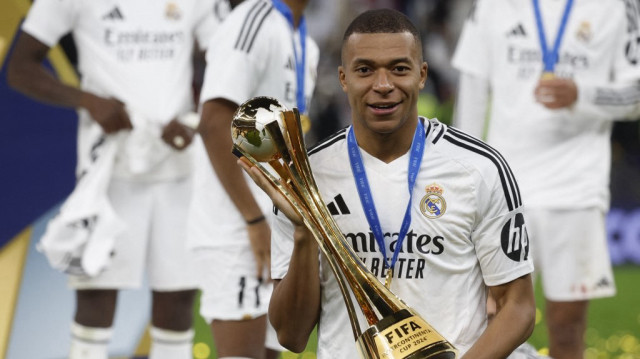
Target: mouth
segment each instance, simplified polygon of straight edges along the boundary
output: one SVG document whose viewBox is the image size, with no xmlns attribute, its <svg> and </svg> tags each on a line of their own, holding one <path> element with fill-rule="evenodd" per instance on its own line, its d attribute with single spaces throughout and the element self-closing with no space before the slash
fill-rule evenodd
<svg viewBox="0 0 640 359">
<path fill-rule="evenodd" d="M 376 103 L 368 104 L 368 106 L 374 113 L 375 114 L 380 115 L 384 115 L 389 114 L 395 111 L 398 107 L 400 103 L 401 102 L 388 103 L 384 102 L 386 103 Z"/>
</svg>

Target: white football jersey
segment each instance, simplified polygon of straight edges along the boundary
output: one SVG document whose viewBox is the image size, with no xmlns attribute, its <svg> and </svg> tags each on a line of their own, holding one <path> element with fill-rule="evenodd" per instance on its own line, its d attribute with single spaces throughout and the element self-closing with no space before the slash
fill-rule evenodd
<svg viewBox="0 0 640 359">
<path fill-rule="evenodd" d="M 213 0 L 182 0 L 160 1 L 128 0 L 37 0 L 33 5 L 23 25 L 23 30 L 48 46 L 54 46 L 64 34 L 72 32 L 78 52 L 78 69 L 81 75 L 81 87 L 87 91 L 103 97 L 112 97 L 124 102 L 133 120 L 140 118 L 154 127 L 154 140 L 159 143 L 161 127 L 171 120 L 193 110 L 192 75 L 193 71 L 192 58 L 195 39 L 205 49 L 217 27 L 222 7 Z M 170 151 L 167 146 L 163 164 L 140 177 L 158 179 L 186 175 L 191 171 L 189 151 Z M 86 111 L 80 111 L 79 142 L 79 172 L 93 147 L 99 145 L 95 138 L 90 138 L 90 127 L 98 125 L 89 119 Z M 116 177 L 136 177 L 116 163 Z"/>
<path fill-rule="evenodd" d="M 137 112 L 156 121 L 165 122 L 192 109 L 192 49 L 196 39 L 202 48 L 206 47 L 217 26 L 217 20 L 214 10 L 214 0 L 177 0 L 152 2 L 140 0 L 100 0 L 94 1 L 72 0 L 38 0 L 33 5 L 23 26 L 23 30 L 49 46 L 55 45 L 62 36 L 72 31 L 78 52 L 78 63 L 83 88 L 98 95 L 116 97 Z"/>
<path fill-rule="evenodd" d="M 391 290 L 402 299 L 463 353 L 475 342 L 486 326 L 486 287 L 503 284 L 531 272 L 533 268 L 524 218 L 522 202 L 516 181 L 507 164 L 499 153 L 484 143 L 436 120 L 425 120 L 426 145 L 411 204 L 412 221 L 396 261 Z M 367 222 L 350 166 L 345 129 L 309 151 L 312 170 L 323 199 L 352 249 L 370 271 L 383 282 L 386 274 L 382 269 L 384 260 Z M 389 163 L 385 163 L 361 150 L 373 198 L 385 237 L 387 258 L 392 256 L 409 198 L 407 178 L 408 174 L 409 153 Z M 333 273 L 323 256 L 320 271 L 322 291 L 321 314 L 318 330 L 318 359 L 357 358 L 355 343 L 343 299 Z M 272 248 L 272 277 L 282 279 L 287 272 L 293 245 L 291 224 L 281 213 L 273 217 Z"/>
<path fill-rule="evenodd" d="M 247 0 L 236 7 L 222 24 L 211 41 L 207 54 L 207 67 L 201 97 L 201 104 L 211 99 L 222 98 L 240 104 L 255 96 L 267 96 L 276 98 L 289 109 L 297 107 L 296 98 L 297 83 L 294 50 L 294 38 L 299 47 L 299 31 L 293 31 L 286 18 L 267 0 Z M 213 236 L 213 234 L 236 232 L 245 228 L 244 220 L 222 186 L 214 172 L 202 143 L 198 142 L 195 147 L 195 193 L 192 203 L 189 230 L 189 244 L 194 247 L 205 246 L 213 247 L 246 244 L 235 237 L 224 235 Z M 307 35 L 306 40 L 305 87 L 304 91 L 305 101 L 309 103 L 315 87 L 319 51 L 315 42 Z M 271 211 L 271 201 L 247 175 L 247 181 L 256 199 L 265 213 Z"/>
<path fill-rule="evenodd" d="M 570 108 L 551 110 L 534 101 L 534 90 L 542 72 L 543 64 L 534 9 L 531 1 L 515 0 L 478 0 L 466 22 L 453 59 L 454 66 L 461 71 L 488 80 L 492 92 L 490 120 L 487 141 L 504 155 L 518 177 L 527 206 L 560 209 L 599 207 L 606 210 L 609 200 L 610 138 L 613 116 L 598 106 L 625 105 L 624 94 L 614 96 L 603 89 L 608 87 L 634 83 L 640 76 L 636 52 L 638 32 L 637 19 L 634 26 L 628 26 L 625 5 L 632 3 L 618 0 L 576 0 L 570 13 L 559 51 L 559 60 L 555 69 L 556 76 L 574 79 L 578 89 L 578 101 Z M 540 0 L 540 6 L 544 28 L 549 48 L 553 48 L 566 1 Z M 635 10 L 629 8 L 629 19 L 636 17 Z"/>
<path fill-rule="evenodd" d="M 270 0 L 248 0 L 238 5 L 221 26 L 220 31 L 211 39 L 207 57 L 207 65 L 200 103 L 217 98 L 222 98 L 240 104 L 255 96 L 274 96 L 288 108 L 298 107 L 296 101 L 296 63 L 294 53 L 294 38 L 296 46 L 300 46 L 299 30 L 294 32 L 287 20 L 273 5 Z M 319 50 L 316 43 L 307 35 L 306 39 L 305 90 L 305 100 L 308 104 L 315 87 Z"/>
</svg>

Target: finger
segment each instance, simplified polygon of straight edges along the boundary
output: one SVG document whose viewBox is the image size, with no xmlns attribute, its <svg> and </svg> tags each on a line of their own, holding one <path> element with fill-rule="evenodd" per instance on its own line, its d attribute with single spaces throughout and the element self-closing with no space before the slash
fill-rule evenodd
<svg viewBox="0 0 640 359">
<path fill-rule="evenodd" d="M 272 281 L 271 272 L 271 260 L 270 253 L 268 253 L 266 257 L 266 264 L 267 282 L 271 282 Z"/>
<path fill-rule="evenodd" d="M 538 86 L 534 92 L 534 96 L 537 102 L 538 102 L 546 106 L 558 100 L 557 99 L 557 98 L 554 91 L 548 87 L 546 86 Z"/>
<path fill-rule="evenodd" d="M 249 170 L 253 165 L 245 156 L 241 157 L 237 160 L 237 164 L 241 167 L 249 174 Z"/>
<path fill-rule="evenodd" d="M 273 187 L 270 182 L 265 179 L 263 173 L 257 168 L 253 168 L 255 167 L 247 158 L 243 156 L 236 161 L 250 177 L 263 191 L 270 195 L 270 191 Z M 265 185 L 265 183 L 266 182 L 269 184 Z"/>
<path fill-rule="evenodd" d="M 120 119 L 121 117 L 122 128 L 125 129 L 132 129 L 133 127 L 131 122 L 129 116 L 126 111 L 122 111 L 121 115 Z"/>
<path fill-rule="evenodd" d="M 260 254 L 256 254 L 256 278 L 259 278 L 257 279 L 261 280 L 263 279 L 264 267 L 264 260 L 263 262 L 262 257 Z"/>
<path fill-rule="evenodd" d="M 117 131 L 118 129 L 117 125 L 114 124 L 114 121 L 106 120 L 108 121 L 103 122 L 99 122 L 99 123 L 103 130 L 106 134 L 111 134 Z"/>
</svg>

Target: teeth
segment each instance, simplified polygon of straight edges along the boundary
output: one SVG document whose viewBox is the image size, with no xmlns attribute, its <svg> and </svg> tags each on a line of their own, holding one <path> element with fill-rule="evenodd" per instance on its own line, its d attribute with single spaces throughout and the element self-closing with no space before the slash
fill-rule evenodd
<svg viewBox="0 0 640 359">
<path fill-rule="evenodd" d="M 381 109 L 387 109 L 393 107 L 393 105 L 377 105 L 373 107 L 375 107 Z"/>
</svg>

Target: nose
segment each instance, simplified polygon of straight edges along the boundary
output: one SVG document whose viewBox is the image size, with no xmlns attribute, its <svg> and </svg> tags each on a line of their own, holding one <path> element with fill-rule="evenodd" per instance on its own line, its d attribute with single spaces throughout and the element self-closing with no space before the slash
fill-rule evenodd
<svg viewBox="0 0 640 359">
<path fill-rule="evenodd" d="M 389 75 L 386 70 L 381 70 L 377 72 L 375 80 L 373 87 L 374 91 L 384 94 L 391 92 L 394 88 L 394 87 Z"/>
</svg>

